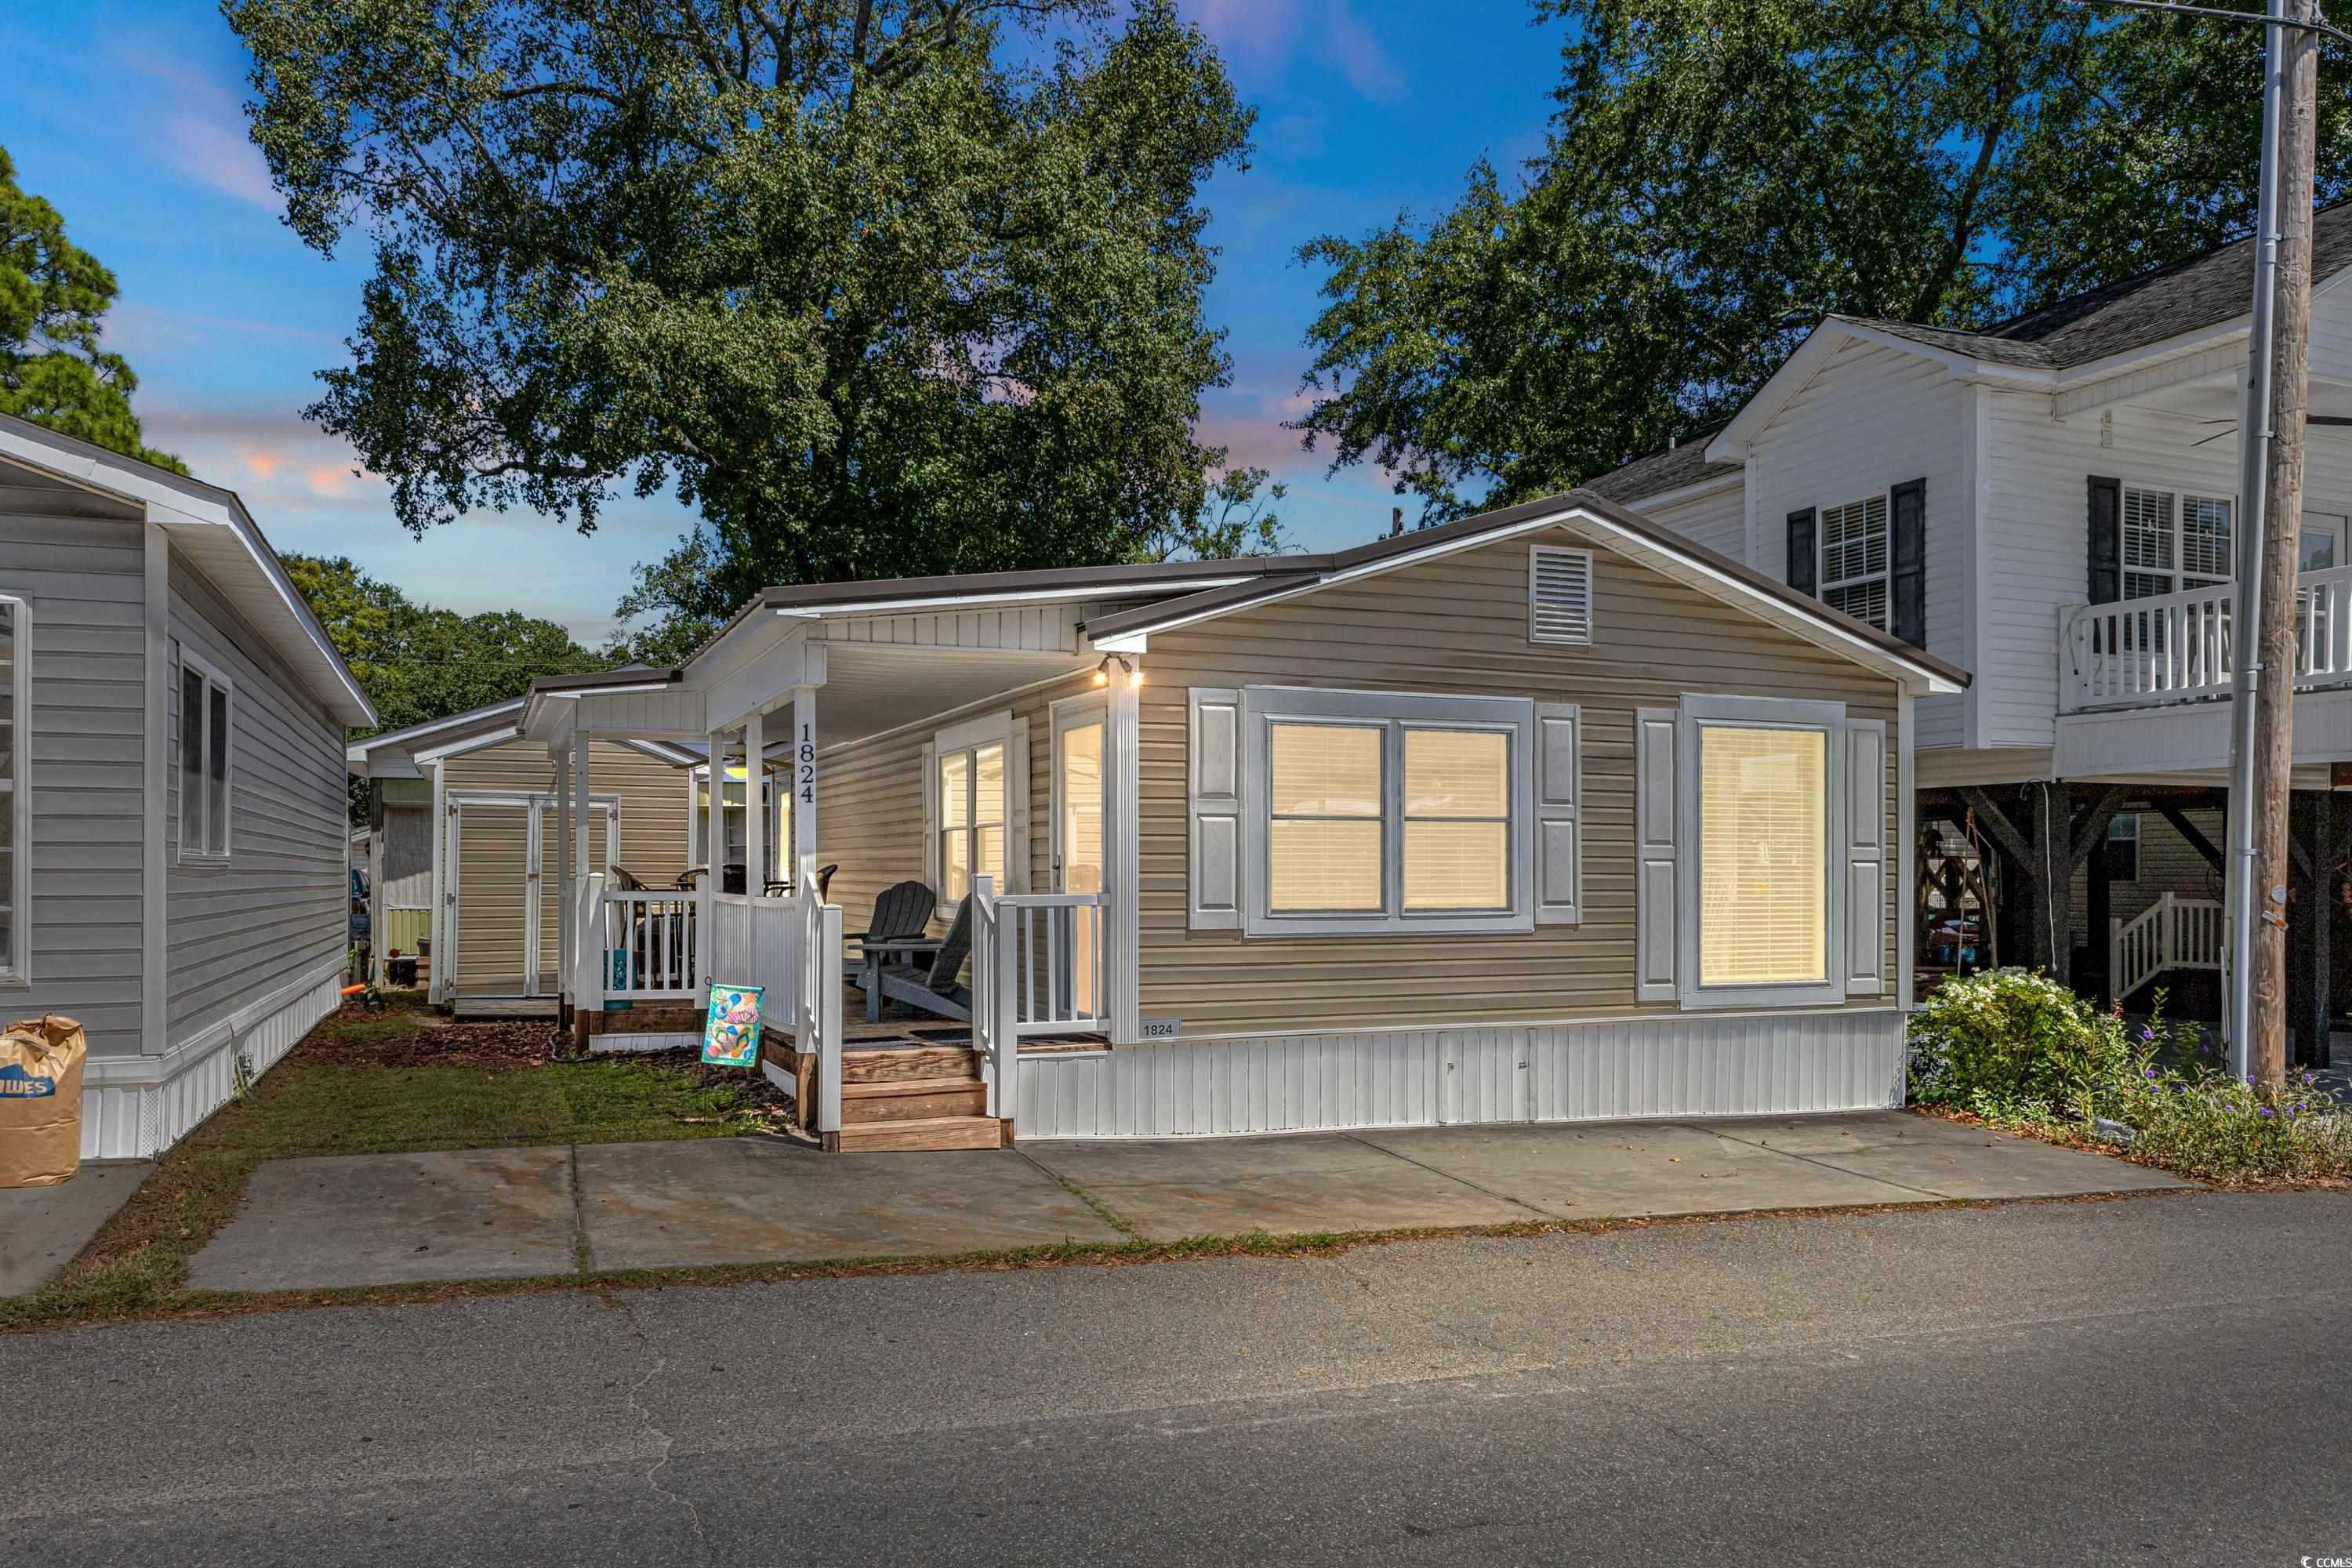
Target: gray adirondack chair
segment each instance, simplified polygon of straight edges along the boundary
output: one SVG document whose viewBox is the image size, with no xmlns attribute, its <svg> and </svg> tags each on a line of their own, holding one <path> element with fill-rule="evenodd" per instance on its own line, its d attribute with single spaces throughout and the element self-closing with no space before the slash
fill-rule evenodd
<svg viewBox="0 0 2352 1568">
<path fill-rule="evenodd" d="M 908 957 L 902 944 L 922 942 L 937 903 L 936 893 L 924 882 L 911 879 L 889 886 L 877 898 L 866 930 L 845 935 L 845 943 L 857 950 L 845 961 L 850 975 L 865 990 L 868 1022 L 879 1020 L 882 999 L 877 975 L 885 964 Z"/>
<path fill-rule="evenodd" d="M 971 950 L 972 912 L 970 896 L 960 901 L 947 934 L 926 963 L 915 962 L 882 964 L 877 974 L 879 995 L 955 1021 L 971 1021 L 971 992 L 957 980 Z M 902 950 L 919 960 L 927 944 Z"/>
</svg>

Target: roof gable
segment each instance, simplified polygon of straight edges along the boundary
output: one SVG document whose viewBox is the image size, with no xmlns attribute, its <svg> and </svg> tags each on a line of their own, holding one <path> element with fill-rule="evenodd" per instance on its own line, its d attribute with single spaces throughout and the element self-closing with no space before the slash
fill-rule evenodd
<svg viewBox="0 0 2352 1568">
<path fill-rule="evenodd" d="M 1097 618 L 1086 627 L 1090 642 L 1108 651 L 1144 648 L 1154 633 L 1163 633 L 1504 541 L 1559 531 L 1601 545 L 1822 647 L 1896 679 L 1919 692 L 1960 690 L 1969 680 L 1965 671 L 1846 616 L 1743 565 L 1651 523 L 1616 503 L 1587 490 L 1571 491 L 1336 553 L 1322 568 L 1224 587 Z"/>
</svg>

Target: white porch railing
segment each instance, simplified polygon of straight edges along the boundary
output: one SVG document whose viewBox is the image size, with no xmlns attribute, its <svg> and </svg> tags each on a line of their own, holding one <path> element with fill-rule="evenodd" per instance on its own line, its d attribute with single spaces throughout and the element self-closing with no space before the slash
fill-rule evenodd
<svg viewBox="0 0 2352 1568">
<path fill-rule="evenodd" d="M 2110 920 L 2108 972 L 2111 994 L 2120 1001 L 2168 968 L 2221 969 L 2223 942 L 2223 905 L 2218 900 L 2182 899 L 2166 891 L 2152 906 L 2130 921 Z"/>
<path fill-rule="evenodd" d="M 700 1000 L 696 964 L 698 900 L 694 893 L 676 890 L 616 890 L 606 888 L 602 894 L 592 952 L 601 955 L 604 968 L 603 997 L 609 999 L 636 1001 Z"/>
<path fill-rule="evenodd" d="M 1008 1118 L 1014 1114 L 1019 1044 L 1024 1037 L 1041 1035 L 1100 1033 L 1108 1031 L 1108 970 L 1105 955 L 1108 899 L 1103 894 L 996 894 L 991 878 L 978 877 L 973 880 L 971 970 L 974 1042 L 990 1091 L 990 1114 Z"/>
<path fill-rule="evenodd" d="M 2160 704 L 2228 694 L 2235 654 L 2232 621 L 2236 587 L 2224 584 L 2160 595 L 2076 608 L 2069 615 L 2063 638 L 2063 710 Z M 2352 679 L 2352 565 L 2304 572 L 2299 580 L 2294 680 L 2299 687 Z"/>
</svg>

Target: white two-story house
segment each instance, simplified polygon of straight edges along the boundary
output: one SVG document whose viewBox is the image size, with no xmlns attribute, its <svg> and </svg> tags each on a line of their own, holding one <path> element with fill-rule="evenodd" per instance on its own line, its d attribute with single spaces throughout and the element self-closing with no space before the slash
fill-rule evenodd
<svg viewBox="0 0 2352 1568">
<path fill-rule="evenodd" d="M 1730 420 L 1592 482 L 1591 489 L 1973 673 L 1969 689 L 1918 703 L 1916 778 L 1924 835 L 1920 918 L 1968 898 L 1957 856 L 1938 856 L 1933 836 L 1980 845 L 1994 917 L 1975 957 L 2048 965 L 2085 990 L 2142 1006 L 2158 983 L 2195 992 L 2216 964 L 2231 707 L 2232 542 L 2238 516 L 2238 405 L 2246 375 L 2252 248 L 2243 242 L 2087 293 L 1977 333 L 1832 315 Z M 2296 910 L 2334 910 L 2341 901 L 2344 822 L 2329 791 L 2352 763 L 2352 428 L 2321 423 L 2308 436 L 2295 721 Z M 2317 216 L 2310 405 L 2315 416 L 2352 416 L 2352 205 Z M 2338 920 L 2296 920 L 2291 970 L 2299 1038 L 2325 1043 Z"/>
</svg>

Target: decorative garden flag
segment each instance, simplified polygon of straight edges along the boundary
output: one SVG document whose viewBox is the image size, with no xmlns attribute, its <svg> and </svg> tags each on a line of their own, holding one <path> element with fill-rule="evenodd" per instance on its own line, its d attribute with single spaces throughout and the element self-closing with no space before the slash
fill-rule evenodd
<svg viewBox="0 0 2352 1568">
<path fill-rule="evenodd" d="M 757 1063 L 760 1034 L 761 1002 L 764 987 L 714 983 L 710 990 L 701 1059 L 706 1063 L 748 1068 Z"/>
</svg>

